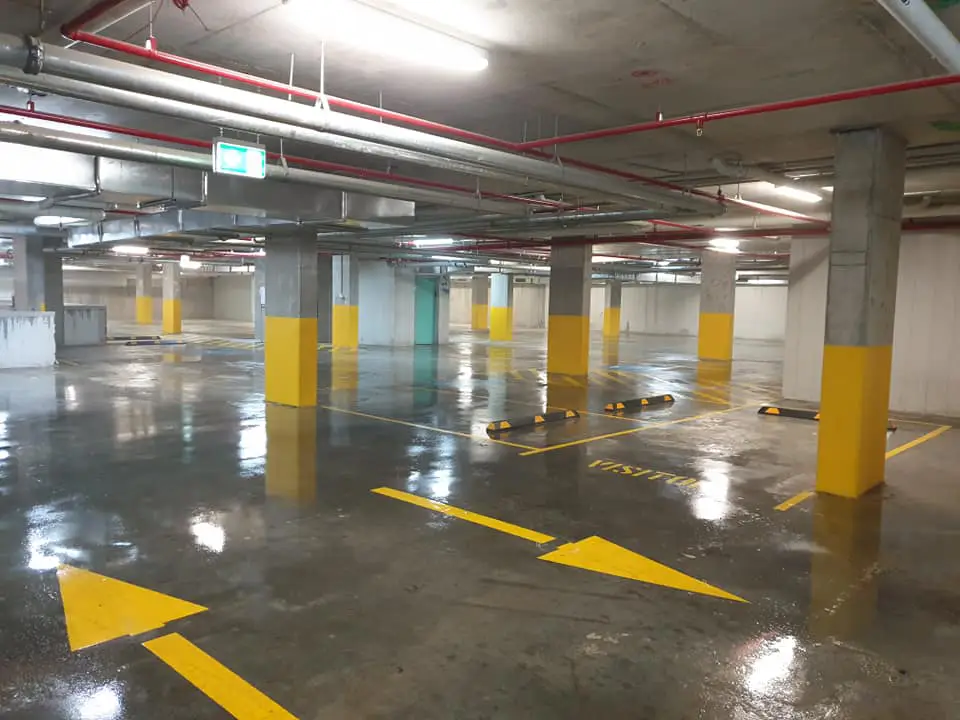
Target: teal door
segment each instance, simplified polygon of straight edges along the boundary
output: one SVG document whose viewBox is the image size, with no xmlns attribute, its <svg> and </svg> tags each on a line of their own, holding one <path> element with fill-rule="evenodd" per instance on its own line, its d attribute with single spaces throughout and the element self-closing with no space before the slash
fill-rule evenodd
<svg viewBox="0 0 960 720">
<path fill-rule="evenodd" d="M 416 345 L 433 345 L 437 343 L 438 282 L 437 278 L 421 278 L 417 277 L 415 288 L 415 334 L 414 341 Z"/>
</svg>

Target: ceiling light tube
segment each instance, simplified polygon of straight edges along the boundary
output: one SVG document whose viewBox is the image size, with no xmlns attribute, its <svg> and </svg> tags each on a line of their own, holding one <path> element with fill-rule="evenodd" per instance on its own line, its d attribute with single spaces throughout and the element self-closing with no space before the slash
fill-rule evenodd
<svg viewBox="0 0 960 720">
<path fill-rule="evenodd" d="M 149 253 L 149 248 L 144 246 L 128 245 L 117 245 L 112 248 L 114 253 L 125 255 L 137 255 L 141 256 Z"/>
<path fill-rule="evenodd" d="M 720 238 L 712 238 L 709 242 L 710 248 L 718 252 L 733 253 L 739 253 L 740 241 L 734 238 L 718 237 Z"/>
<path fill-rule="evenodd" d="M 797 201 L 811 204 L 821 202 L 823 198 L 815 193 L 786 185 L 781 186 L 776 186 L 775 190 L 777 194 L 793 199 Z"/>
</svg>

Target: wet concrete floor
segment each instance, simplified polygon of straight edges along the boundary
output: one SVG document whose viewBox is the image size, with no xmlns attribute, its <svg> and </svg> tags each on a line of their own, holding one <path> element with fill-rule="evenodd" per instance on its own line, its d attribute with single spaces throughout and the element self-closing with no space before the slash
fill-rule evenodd
<svg viewBox="0 0 960 720">
<path fill-rule="evenodd" d="M 252 685 L 290 714 L 271 716 L 251 702 L 236 717 L 467 719 L 614 718 L 673 720 L 879 720 L 960 718 L 960 488 L 960 446 L 949 431 L 890 457 L 887 486 L 859 502 L 803 496 L 815 483 L 816 423 L 757 415 L 757 407 L 778 398 L 780 347 L 760 344 L 740 346 L 732 370 L 696 362 L 692 340 L 625 337 L 616 351 L 596 343 L 589 382 L 546 378 L 543 333 L 521 333 L 507 346 L 459 332 L 449 347 L 320 352 L 320 407 L 315 412 L 264 407 L 261 350 L 193 343 L 180 347 L 70 349 L 54 371 L 6 371 L 0 375 L 0 717 L 13 719 L 224 718 L 231 715 L 210 697 Z M 57 572 L 61 565 L 84 569 L 208 608 L 154 629 L 71 652 Z M 537 559 L 563 546 L 596 536 L 652 561 L 646 582 Z M 237 675 L 211 678 L 203 691 L 141 643 L 176 633 Z M 534 414 L 544 405 L 582 410 L 581 418 L 488 438 L 488 421 Z M 531 539 L 378 493 L 377 487 L 426 498 L 547 536 Z M 677 401 L 622 418 L 604 415 L 607 401 L 672 392 Z M 888 442 L 892 451 L 938 430 L 939 423 L 900 422 Z M 748 602 L 678 589 L 676 577 L 693 577 Z"/>
</svg>

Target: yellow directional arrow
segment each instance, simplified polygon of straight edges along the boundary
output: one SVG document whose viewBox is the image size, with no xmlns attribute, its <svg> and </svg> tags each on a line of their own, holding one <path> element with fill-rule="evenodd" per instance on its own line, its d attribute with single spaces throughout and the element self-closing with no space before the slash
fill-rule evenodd
<svg viewBox="0 0 960 720">
<path fill-rule="evenodd" d="M 126 636 L 133 636 L 161 628 L 170 622 L 206 611 L 205 607 L 88 571 L 68 566 L 62 566 L 57 570 L 70 648 L 77 651 Z M 178 634 L 173 633 L 145 642 L 144 646 L 238 720 L 297 720 L 292 715 L 265 695 Z"/>
<path fill-rule="evenodd" d="M 748 602 L 744 599 L 666 566 L 599 537 L 593 536 L 577 542 L 564 544 L 555 550 L 539 557 L 538 559 L 609 575 L 740 602 Z M 391 488 L 382 487 L 371 490 L 372 492 L 487 527 L 540 544 L 551 542 L 557 539 L 552 536 Z"/>
</svg>

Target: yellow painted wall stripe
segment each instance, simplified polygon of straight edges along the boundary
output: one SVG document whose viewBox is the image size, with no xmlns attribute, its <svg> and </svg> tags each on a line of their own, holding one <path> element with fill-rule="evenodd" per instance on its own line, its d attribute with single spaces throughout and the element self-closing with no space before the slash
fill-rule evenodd
<svg viewBox="0 0 960 720">
<path fill-rule="evenodd" d="M 458 508 L 405 492 L 384 487 L 372 489 L 372 492 L 470 522 L 480 525 L 536 543 L 541 544 L 553 541 L 554 537 L 516 525 Z"/>
<path fill-rule="evenodd" d="M 496 341 L 511 341 L 513 338 L 513 308 L 491 307 L 489 321 L 490 339 Z"/>
<path fill-rule="evenodd" d="M 587 376 L 589 372 L 589 358 L 590 338 L 589 317 L 576 315 L 550 315 L 548 322 L 548 342 L 547 367 L 548 373 L 572 376 Z"/>
<path fill-rule="evenodd" d="M 731 360 L 733 352 L 733 339 L 734 317 L 732 313 L 701 313 L 699 317 L 698 344 L 698 355 L 700 359 L 723 360 Z"/>
<path fill-rule="evenodd" d="M 952 427 L 944 425 L 922 436 L 888 451 L 885 456 L 887 460 L 930 440 L 952 429 Z"/>
<path fill-rule="evenodd" d="M 162 324 L 163 332 L 167 334 L 182 334 L 182 301 L 179 299 L 166 299 L 163 301 L 162 316 Z"/>
<path fill-rule="evenodd" d="M 334 305 L 332 316 L 332 345 L 337 348 L 357 348 L 359 344 L 359 307 L 355 305 Z"/>
<path fill-rule="evenodd" d="M 778 505 L 774 508 L 777 511 L 786 511 L 812 497 L 816 494 L 814 491 L 804 491 L 794 496 Z"/>
<path fill-rule="evenodd" d="M 489 306 L 485 304 L 472 304 L 472 329 L 478 331 L 489 330 L 490 326 L 489 319 Z"/>
<path fill-rule="evenodd" d="M 828 346 L 824 348 L 820 427 L 818 436 L 817 491 L 854 499 L 883 482 L 892 353 L 892 346 Z"/>
<path fill-rule="evenodd" d="M 318 373 L 318 318 L 269 317 L 265 318 L 265 389 L 266 401 L 294 407 L 311 407 L 317 405 Z"/>
<path fill-rule="evenodd" d="M 146 296 L 136 296 L 136 322 L 139 324 L 151 324 L 153 320 L 153 301 L 152 297 Z"/>
<path fill-rule="evenodd" d="M 180 635 L 175 633 L 143 643 L 145 647 L 234 717 L 240 720 L 297 720 L 294 716 L 261 692 Z"/>
<path fill-rule="evenodd" d="M 617 337 L 620 335 L 621 319 L 621 308 L 609 308 L 604 309 L 603 322 L 603 336 L 609 338 Z"/>
</svg>

